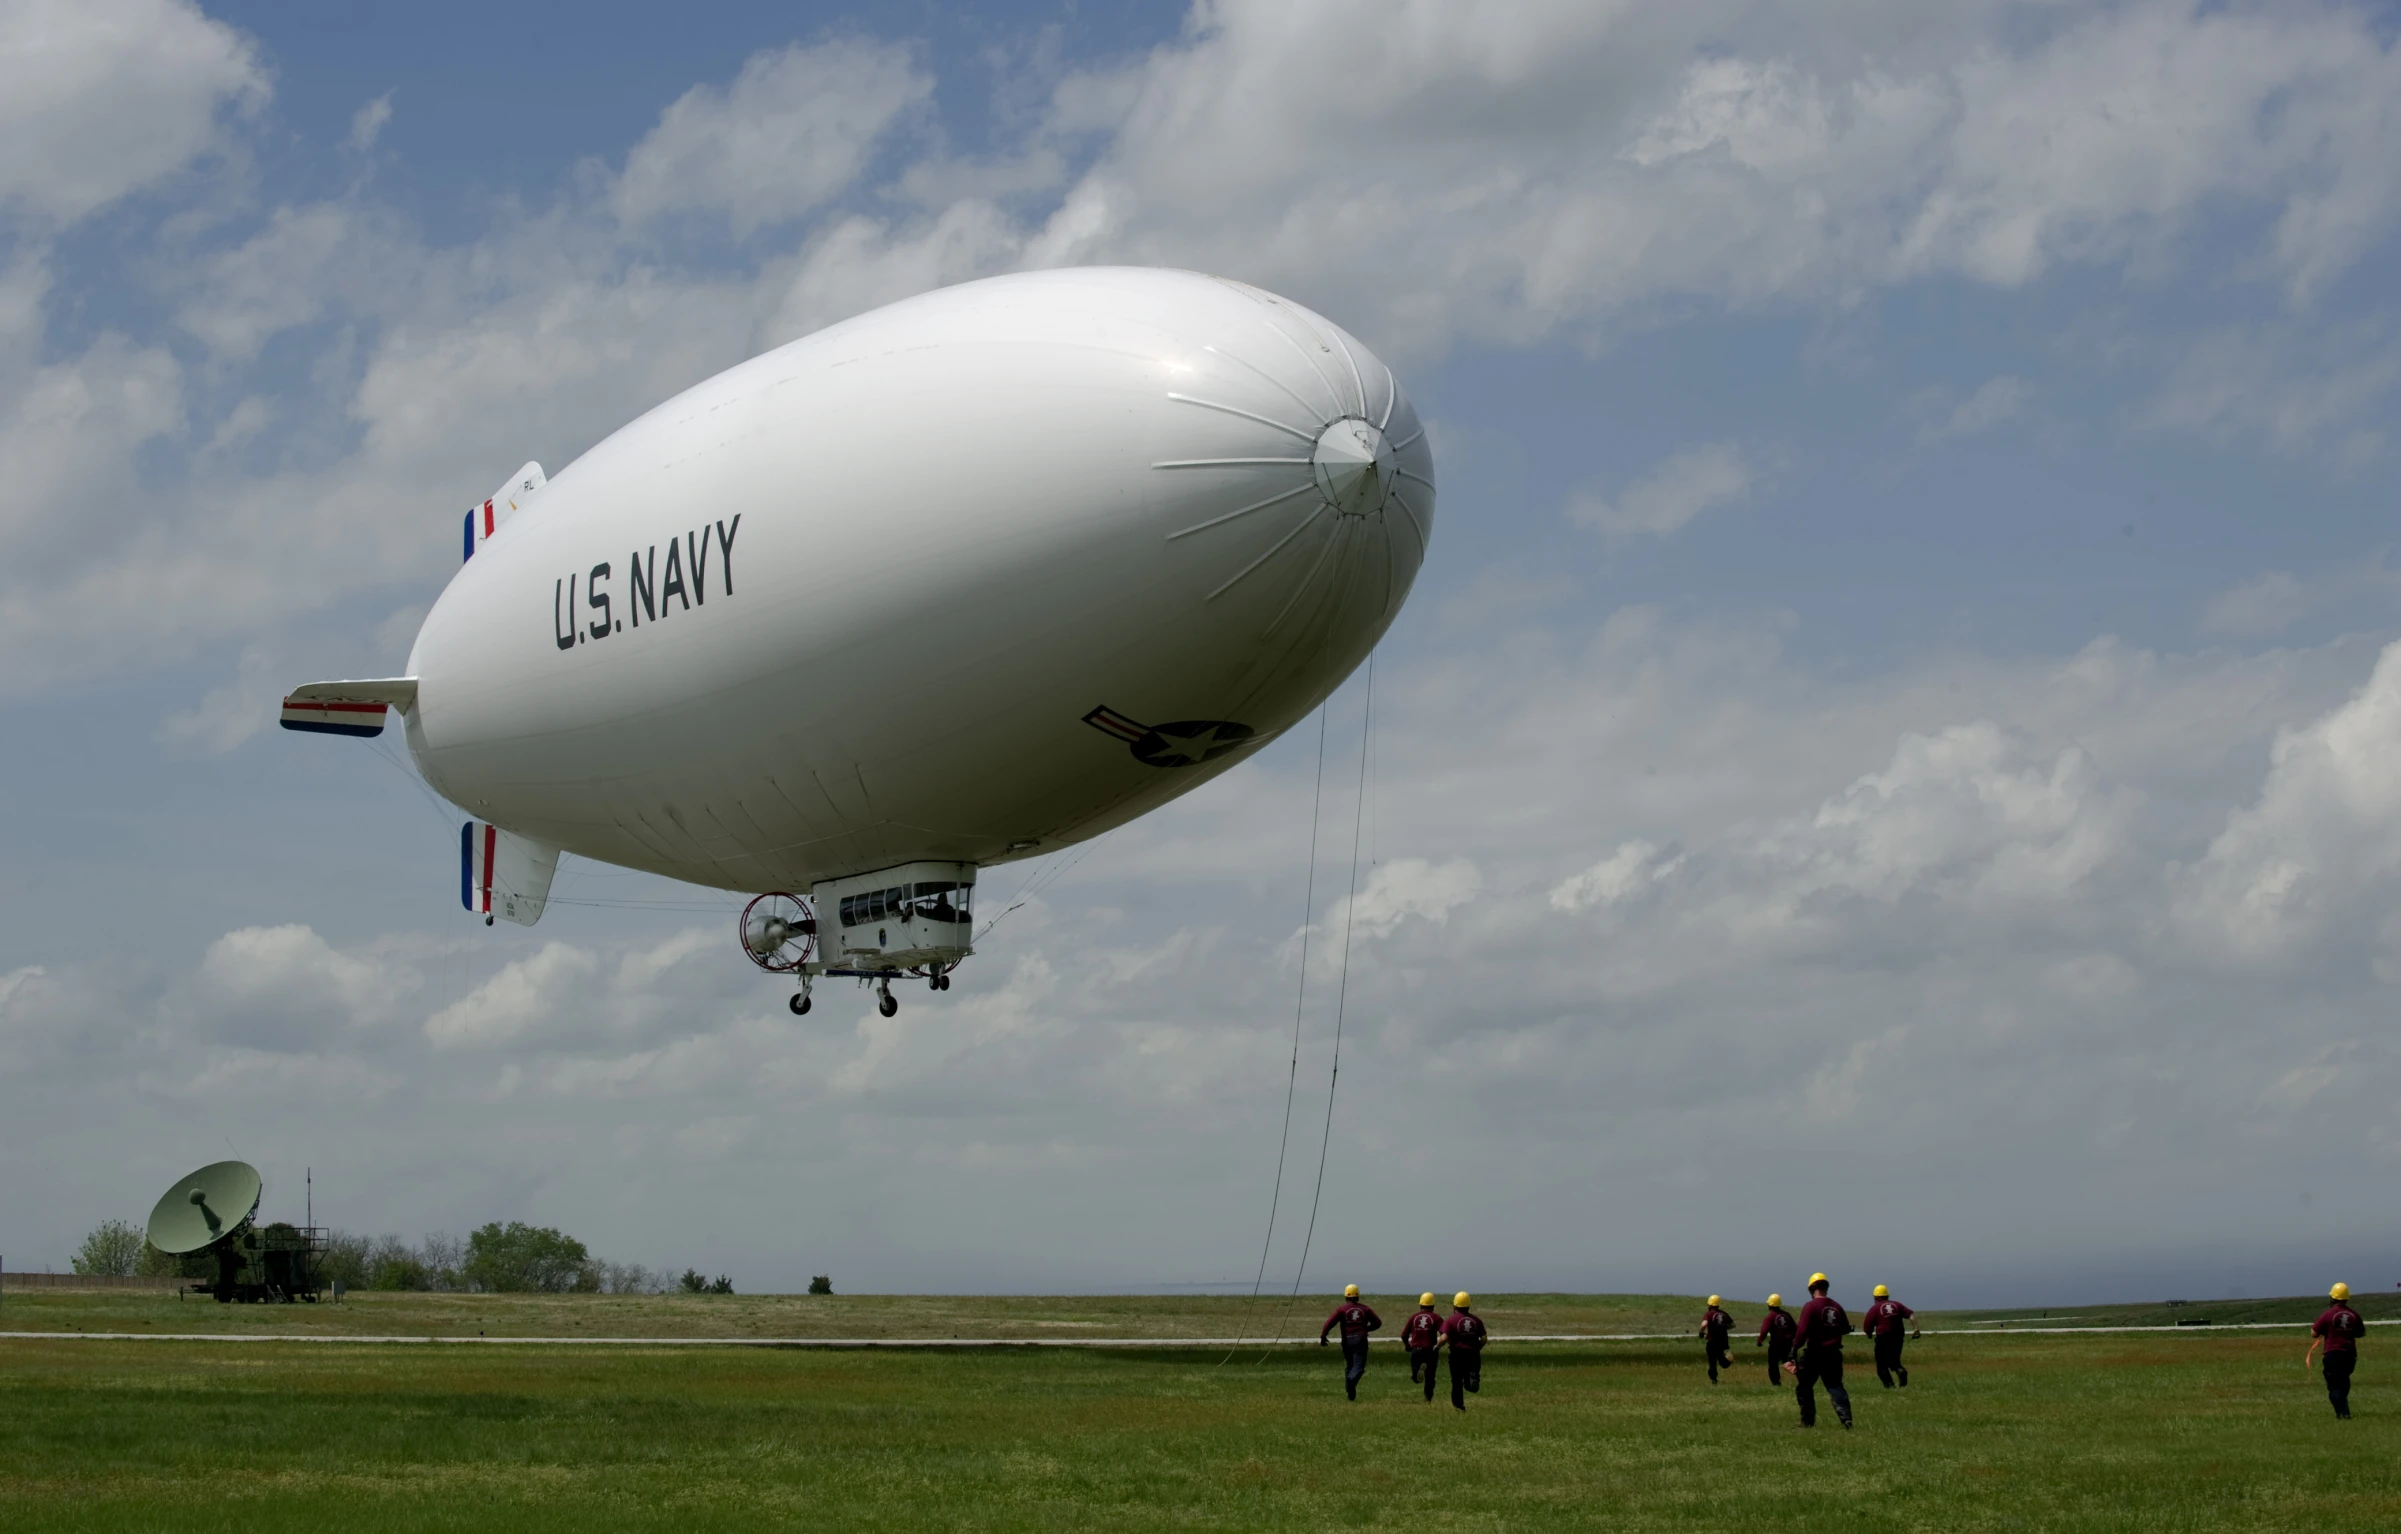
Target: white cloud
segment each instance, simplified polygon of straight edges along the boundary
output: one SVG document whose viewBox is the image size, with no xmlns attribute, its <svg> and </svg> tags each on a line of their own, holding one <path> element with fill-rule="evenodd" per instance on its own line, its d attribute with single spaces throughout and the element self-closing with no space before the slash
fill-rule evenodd
<svg viewBox="0 0 2401 1534">
<path fill-rule="evenodd" d="M 617 217 L 636 224 L 675 213 L 701 213 L 724 219 L 738 236 L 790 221 L 844 190 L 859 176 L 875 143 L 905 113 L 926 103 L 934 81 L 915 66 L 907 48 L 858 40 L 841 40 L 752 55 L 730 87 L 696 86 L 667 109 L 651 132 L 633 148 L 610 196 Z"/>
<path fill-rule="evenodd" d="M 1953 408 L 1941 423 L 1928 429 L 1922 436 L 1929 440 L 1976 435 L 2017 417 L 2033 394 L 2031 388 L 2022 378 L 2005 374 L 1988 380 Z"/>
<path fill-rule="evenodd" d="M 1593 866 L 1553 887 L 1548 896 L 1552 908 L 1572 914 L 1596 907 L 1608 908 L 1629 900 L 1672 875 L 1682 865 L 1682 857 L 1662 857 L 1662 850 L 1652 843 L 1638 839 L 1625 842 Z"/>
<path fill-rule="evenodd" d="M 1472 861 L 1457 857 L 1437 864 L 1423 858 L 1403 857 L 1381 863 L 1370 872 L 1355 899 L 1347 897 L 1336 903 L 1321 931 L 1328 937 L 1348 929 L 1355 943 L 1379 940 L 1390 936 L 1405 920 L 1416 918 L 1438 925 L 1479 893 L 1481 879 Z"/>
<path fill-rule="evenodd" d="M 220 254 L 191 280 L 193 295 L 177 315 L 178 324 L 222 355 L 248 360 L 275 334 L 315 319 L 341 297 L 363 308 L 376 285 L 377 269 L 395 265 L 385 253 L 393 231 L 376 228 L 356 210 L 332 203 L 276 209 L 266 227 L 241 245 Z"/>
<path fill-rule="evenodd" d="M 591 996 L 590 980 L 599 972 L 599 962 L 589 950 L 552 940 L 529 957 L 513 961 L 466 996 L 434 1012 L 424 1023 L 425 1036 L 438 1048 L 485 1048 L 522 1043 L 553 1027 L 565 1024 Z"/>
<path fill-rule="evenodd" d="M 1613 502 L 1587 493 L 1574 498 L 1569 505 L 1570 519 L 1616 538 L 1673 533 L 1706 511 L 1742 499 L 1752 487 L 1753 474 L 1736 444 L 1721 442 L 1685 450 L 1665 459 L 1628 485 Z"/>
<path fill-rule="evenodd" d="M 0 11 L 0 205 L 11 203 L 54 221 L 69 222 L 166 177 L 219 145 L 226 112 L 255 110 L 268 97 L 268 78 L 249 41 L 184 0 L 120 0 L 104 6 L 68 0 L 18 0 Z"/>
<path fill-rule="evenodd" d="M 2351 699 L 2303 727 L 2279 734 L 2257 801 L 2231 815 L 2201 861 L 2178 881 L 2178 911 L 2192 935 L 2208 950 L 2250 960 L 2276 960 L 2315 950 L 2339 927 L 2361 928 L 2374 912 L 2388 907 L 2394 876 L 2401 871 L 2401 643 L 2386 648 L 2366 684 Z"/>
<path fill-rule="evenodd" d="M 1765 842 L 1770 855 L 1792 866 L 1804 891 L 1836 887 L 1888 903 L 1920 889 L 1967 901 L 2058 901 L 2125 845 L 2131 795 L 2103 784 L 2086 752 L 2070 745 L 2046 757 L 1986 719 L 1902 738 L 1887 769 L 1861 777 L 1808 818 L 1780 829 Z"/>
<path fill-rule="evenodd" d="M 388 91 L 362 105 L 355 114 L 344 147 L 354 153 L 365 153 L 373 147 L 392 115 L 392 92 Z"/>
<path fill-rule="evenodd" d="M 209 1036 L 265 1052 L 324 1053 L 339 1050 L 350 1030 L 388 1018 L 417 983 L 406 965 L 387 952 L 338 950 L 306 924 L 235 929 L 209 944 L 187 993 L 176 999 L 177 1015 L 203 1028 Z"/>
<path fill-rule="evenodd" d="M 2322 594 L 2306 585 L 2289 572 L 2269 570 L 2211 598 L 2203 611 L 2202 626 L 2211 632 L 2246 637 L 2277 633 L 2305 617 L 2322 603 Z"/>
<path fill-rule="evenodd" d="M 8 466 L 8 483 L 0 501 L 0 552 L 8 566 L 0 581 L 0 634 L 13 626 L 14 612 L 39 603 L 68 577 L 123 560 L 144 521 L 134 455 L 146 444 L 184 430 L 184 374 L 170 353 L 114 334 L 102 336 L 80 355 L 32 370 L 0 395 L 0 462 Z M 9 670 L 53 672 L 62 655 L 33 653 L 12 642 Z"/>
<path fill-rule="evenodd" d="M 2253 640 L 2281 633 L 2306 619 L 2330 614 L 2379 625 L 2401 599 L 2401 575 L 2381 553 L 2303 578 L 2287 571 L 2266 571 L 2209 597 L 2201 607 L 2200 626 L 2206 633 Z"/>
<path fill-rule="evenodd" d="M 2401 386 L 2401 341 L 2389 320 L 2381 318 L 2345 325 L 2300 326 L 2292 323 L 2211 330 L 2177 344 L 2157 396 L 2135 414 L 2137 424 L 2157 429 L 2206 433 L 2223 439 L 2236 432 L 2255 433 L 2283 450 L 2320 456 L 2331 445 L 2337 465 L 2355 470 L 2374 460 L 2384 447 L 2396 389 Z"/>
<path fill-rule="evenodd" d="M 1753 8 L 1691 3 L 1668 12 L 1562 3 L 1499 7 L 1226 1 L 1148 65 L 1101 163 L 1068 195 L 1038 251 L 1047 260 L 1110 254 L 1238 270 L 1271 286 L 1351 293 L 1357 323 L 1399 352 L 1464 336 L 1513 342 L 1560 331 L 1593 334 L 1630 309 L 1682 296 L 1741 303 L 1820 299 L 1936 274 L 2016 287 L 2060 264 L 2150 259 L 2197 222 L 2235 205 L 2281 220 L 2260 258 L 2298 291 L 2324 284 L 2390 228 L 2395 210 L 2384 166 L 2401 146 L 2393 52 L 2358 14 L 2328 6 L 2207 10 L 2179 0 L 2078 13 L 1998 4 L 1918 13 L 1877 5 L 1813 17 L 1762 46 L 1739 42 Z M 1344 58 L 1339 82 L 1319 64 Z"/>
<path fill-rule="evenodd" d="M 280 699 L 293 683 L 280 653 L 257 646 L 245 647 L 234 676 L 202 697 L 192 708 L 173 712 L 162 721 L 158 733 L 160 739 L 173 744 L 193 746 L 219 756 L 236 748 L 267 726 L 278 714 Z"/>
</svg>

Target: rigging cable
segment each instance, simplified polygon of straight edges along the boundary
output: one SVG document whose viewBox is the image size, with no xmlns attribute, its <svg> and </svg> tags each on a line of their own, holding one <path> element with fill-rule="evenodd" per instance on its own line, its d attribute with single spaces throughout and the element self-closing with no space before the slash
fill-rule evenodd
<svg viewBox="0 0 2401 1534">
<path fill-rule="evenodd" d="M 1301 935 L 1300 970 L 1284 1117 L 1270 1210 L 1260 1261 L 1249 1303 L 1254 1307 L 1261 1291 L 1278 1211 L 1297 1082 L 1297 1067 L 1308 974 L 1309 941 L 1314 925 L 1314 874 L 1324 779 L 1327 715 L 1330 700 L 1320 705 L 1320 735 L 1317 754 L 1316 788 L 1313 795 L 1311 832 Z M 1248 1306 L 1234 1342 L 1220 1366 L 1229 1361 L 1244 1339 L 1240 1333 L 1248 1318 Z"/>
<path fill-rule="evenodd" d="M 1321 1201 L 1339 1076 L 1340 1049 L 1347 996 L 1347 969 L 1358 894 L 1358 868 L 1368 780 L 1369 749 L 1372 738 L 1372 717 L 1374 656 L 1371 650 L 1367 663 L 1358 790 L 1354 813 L 1354 834 L 1338 981 L 1337 1007 L 1324 1129 L 1310 1216 L 1294 1281 L 1277 1333 L 1278 1343 L 1302 1283 Z"/>
</svg>

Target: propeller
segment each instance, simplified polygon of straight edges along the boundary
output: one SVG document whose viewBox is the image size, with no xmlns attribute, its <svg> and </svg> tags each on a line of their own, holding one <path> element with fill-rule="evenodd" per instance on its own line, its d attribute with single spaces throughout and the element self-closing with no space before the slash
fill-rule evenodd
<svg viewBox="0 0 2401 1534">
<path fill-rule="evenodd" d="M 814 954 L 817 927 L 812 908 L 806 898 L 779 890 L 758 895 L 744 909 L 739 927 L 745 953 L 762 969 L 774 974 L 798 971 Z"/>
</svg>

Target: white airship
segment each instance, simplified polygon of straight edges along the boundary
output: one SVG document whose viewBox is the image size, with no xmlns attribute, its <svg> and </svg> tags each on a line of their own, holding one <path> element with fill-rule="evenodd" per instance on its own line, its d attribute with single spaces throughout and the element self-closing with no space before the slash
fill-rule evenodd
<svg viewBox="0 0 2401 1534">
<path fill-rule="evenodd" d="M 461 900 L 469 911 L 531 925 L 542 914 L 560 851 L 757 897 L 739 934 L 754 963 L 798 977 L 792 1010 L 806 1012 L 812 977 L 849 974 L 874 985 L 889 1016 L 892 980 L 913 973 L 940 990 L 972 948 L 973 885 L 979 868 L 1056 850 L 1138 817 L 1223 772 L 1305 717 L 1370 653 L 1408 594 L 1432 530 L 1436 486 L 1425 431 L 1391 371 L 1336 324 L 1241 282 L 1172 270 L 1097 268 L 1014 274 L 931 292 L 843 322 L 739 365 L 657 406 L 549 478 L 533 463 L 466 515 L 463 565 L 427 614 L 402 678 L 311 683 L 285 698 L 286 728 L 374 736 L 395 708 L 425 781 L 475 818 L 461 830 Z"/>
</svg>

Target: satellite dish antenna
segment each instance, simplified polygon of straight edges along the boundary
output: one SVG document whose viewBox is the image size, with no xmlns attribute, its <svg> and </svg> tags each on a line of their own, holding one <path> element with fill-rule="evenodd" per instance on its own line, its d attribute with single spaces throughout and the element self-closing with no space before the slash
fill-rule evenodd
<svg viewBox="0 0 2401 1534">
<path fill-rule="evenodd" d="M 146 1233 L 149 1243 L 163 1253 L 180 1255 L 204 1251 L 245 1228 L 254 1216 L 264 1186 L 257 1170 L 242 1161 L 225 1161 L 205 1166 L 177 1181 L 159 1200 L 148 1219 Z"/>
</svg>

